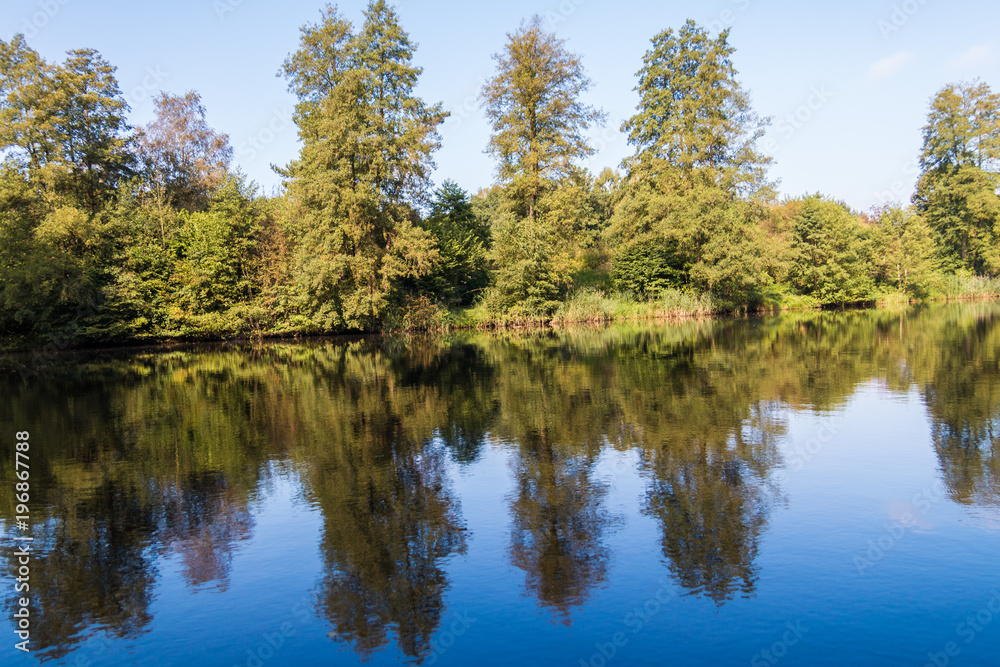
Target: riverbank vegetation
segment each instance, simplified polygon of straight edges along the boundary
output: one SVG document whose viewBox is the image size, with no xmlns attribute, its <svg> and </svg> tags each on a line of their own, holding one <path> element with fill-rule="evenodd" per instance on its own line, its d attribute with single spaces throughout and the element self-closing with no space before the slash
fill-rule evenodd
<svg viewBox="0 0 1000 667">
<path fill-rule="evenodd" d="M 594 174 L 580 165 L 595 152 L 587 135 L 606 115 L 582 100 L 591 85 L 583 61 L 535 17 L 511 32 L 481 93 L 482 109 L 493 130 L 486 151 L 496 163 L 496 181 L 471 196 L 452 181 L 430 182 L 446 111 L 414 94 L 423 71 L 413 64 L 414 44 L 384 0 L 371 0 L 358 26 L 330 6 L 301 31 L 300 46 L 279 68 L 298 100 L 295 115 L 302 147 L 299 158 L 278 170 L 284 181 L 280 191 L 268 197 L 234 167 L 228 136 L 210 127 L 198 93 L 162 93 L 156 100 L 156 119 L 134 129 L 112 65 L 93 49 L 72 50 L 62 63 L 47 62 L 19 35 L 0 46 L 0 336 L 20 341 L 116 341 L 496 326 L 699 316 L 722 311 L 796 308 L 933 298 L 978 298 L 1000 296 L 1000 198 L 997 194 L 1000 159 L 1000 98 L 983 82 L 948 84 L 932 100 L 923 138 L 920 180 L 910 206 L 889 205 L 863 213 L 820 193 L 779 201 L 760 145 L 769 121 L 756 113 L 739 79 L 727 31 L 715 36 L 692 22 L 657 34 L 638 68 L 636 113 L 621 127 L 635 151 L 622 165 Z"/>
</svg>

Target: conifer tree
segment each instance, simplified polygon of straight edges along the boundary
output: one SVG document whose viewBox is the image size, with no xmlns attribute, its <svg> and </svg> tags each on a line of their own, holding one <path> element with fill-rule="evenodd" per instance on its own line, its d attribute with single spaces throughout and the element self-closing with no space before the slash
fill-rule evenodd
<svg viewBox="0 0 1000 667">
<path fill-rule="evenodd" d="M 758 151 L 757 144 L 770 120 L 760 118 L 752 108 L 749 94 L 738 83 L 732 57 L 735 50 L 728 42 L 728 29 L 713 40 L 706 30 L 689 20 L 679 31 L 667 30 L 654 37 L 651 49 L 646 53 L 637 88 L 640 98 L 636 114 L 623 124 L 622 131 L 628 133 L 629 141 L 636 149 L 636 155 L 627 163 L 632 172 L 655 172 L 673 166 L 686 175 L 701 172 L 713 183 L 738 194 L 756 193 L 767 186 L 765 171 L 771 160 Z"/>
<path fill-rule="evenodd" d="M 498 161 L 497 175 L 515 204 L 514 213 L 533 222 L 538 215 L 539 200 L 561 179 L 574 177 L 579 169 L 576 163 L 594 153 L 584 134 L 593 124 L 603 122 L 604 113 L 583 103 L 580 98 L 592 85 L 578 56 L 566 50 L 565 41 L 543 30 L 541 18 L 537 14 L 529 21 L 523 22 L 517 32 L 509 34 L 504 52 L 493 55 L 498 67 L 495 76 L 483 87 L 480 99 L 494 131 L 487 150 Z"/>
<path fill-rule="evenodd" d="M 382 0 L 372 0 L 365 11 L 365 22 L 357 35 L 334 7 L 327 7 L 320 23 L 303 27 L 300 49 L 285 62 L 283 70 L 299 100 L 296 119 L 304 146 L 300 158 L 287 169 L 290 224 L 297 246 L 293 264 L 303 308 L 313 325 L 326 329 L 375 327 L 393 300 L 402 279 L 426 274 L 437 256 L 432 239 L 416 225 L 415 206 L 422 201 L 433 164 L 430 156 L 440 146 L 437 128 L 446 116 L 440 105 L 429 106 L 412 93 L 422 69 L 411 64 L 415 47 L 399 24 L 397 13 Z"/>
</svg>

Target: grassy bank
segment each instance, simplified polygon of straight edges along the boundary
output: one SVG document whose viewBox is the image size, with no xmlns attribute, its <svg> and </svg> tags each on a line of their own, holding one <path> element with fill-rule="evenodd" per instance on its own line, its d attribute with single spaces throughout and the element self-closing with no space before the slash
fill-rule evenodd
<svg viewBox="0 0 1000 667">
<path fill-rule="evenodd" d="M 736 312 L 774 313 L 842 306 L 904 307 L 915 303 L 1000 298 L 1000 279 L 950 275 L 940 277 L 927 296 L 917 299 L 903 292 L 880 292 L 863 302 L 852 304 L 825 304 L 815 297 L 798 294 L 786 286 L 775 286 L 746 304 L 724 304 L 708 293 L 699 294 L 674 289 L 665 291 L 657 300 L 641 300 L 628 293 L 587 288 L 573 292 L 550 314 L 538 314 L 515 310 L 497 313 L 479 305 L 449 312 L 441 311 L 415 328 L 434 330 L 519 328 L 644 321 L 671 321 L 727 315 Z"/>
</svg>

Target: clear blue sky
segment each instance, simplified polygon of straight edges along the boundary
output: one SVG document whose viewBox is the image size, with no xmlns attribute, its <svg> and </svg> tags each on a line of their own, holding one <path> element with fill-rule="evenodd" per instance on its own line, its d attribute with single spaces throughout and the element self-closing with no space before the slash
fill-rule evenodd
<svg viewBox="0 0 1000 667">
<path fill-rule="evenodd" d="M 680 27 L 687 17 L 712 28 L 731 26 L 735 63 L 761 114 L 775 117 L 768 141 L 782 194 L 796 195 L 820 191 L 864 210 L 895 189 L 895 199 L 908 200 L 915 181 L 915 165 L 929 98 L 946 83 L 979 78 L 1000 90 L 999 3 L 955 0 L 846 0 L 820 3 L 783 0 L 638 1 L 562 0 L 497 2 L 397 0 L 403 26 L 419 45 L 415 61 L 425 69 L 418 91 L 428 102 L 441 101 L 453 114 L 444 127 L 444 146 L 437 156 L 437 183 L 449 177 L 472 192 L 493 182 L 493 164 L 483 152 L 490 132 L 475 100 L 480 84 L 492 72 L 492 57 L 523 18 L 539 12 L 582 58 L 595 83 L 588 100 L 608 111 L 609 127 L 593 132 L 600 153 L 588 164 L 593 170 L 616 165 L 631 151 L 617 129 L 637 103 L 634 76 L 652 37 L 662 29 Z M 279 181 L 268 165 L 284 165 L 298 154 L 296 131 L 288 118 L 294 100 L 276 73 L 285 56 L 296 48 L 300 26 L 319 17 L 319 0 L 175 0 L 171 2 L 123 0 L 5 0 L 0 37 L 26 32 L 30 44 L 49 60 L 60 60 L 69 48 L 96 47 L 118 70 L 119 80 L 131 103 L 133 125 L 151 120 L 150 95 L 160 90 L 201 92 L 211 126 L 230 135 L 237 163 L 268 192 Z M 354 22 L 360 24 L 363 0 L 347 0 L 338 6 Z"/>
</svg>

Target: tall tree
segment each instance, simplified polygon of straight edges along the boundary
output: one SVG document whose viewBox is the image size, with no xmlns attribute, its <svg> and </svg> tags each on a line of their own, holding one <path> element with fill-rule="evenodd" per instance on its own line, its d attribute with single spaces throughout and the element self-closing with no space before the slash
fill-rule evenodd
<svg viewBox="0 0 1000 667">
<path fill-rule="evenodd" d="M 294 261 L 303 307 L 312 324 L 323 329 L 375 327 L 396 295 L 401 279 L 426 274 L 437 256 L 432 239 L 416 225 L 415 206 L 423 200 L 433 162 L 430 156 L 440 146 L 437 128 L 446 116 L 440 105 L 429 106 L 412 93 L 422 69 L 411 64 L 415 47 L 399 24 L 397 13 L 382 0 L 372 0 L 366 9 L 364 26 L 358 34 L 334 7 L 327 7 L 320 23 L 303 27 L 300 50 L 287 59 L 282 70 L 300 101 L 295 114 L 304 146 L 300 158 L 287 169 L 291 226 L 297 245 Z"/>
<path fill-rule="evenodd" d="M 650 296 L 668 286 L 684 283 L 710 290 L 730 302 L 739 303 L 771 282 L 777 269 L 767 251 L 760 205 L 773 194 L 765 172 L 771 161 L 756 148 L 769 121 L 755 114 L 748 94 L 737 81 L 727 30 L 713 39 L 706 30 L 689 20 L 679 31 L 667 30 L 656 35 L 637 75 L 640 101 L 635 114 L 621 126 L 636 151 L 625 163 L 628 173 L 607 234 L 616 249 L 612 271 L 619 286 Z"/>
<path fill-rule="evenodd" d="M 137 144 L 139 157 L 151 183 L 162 192 L 168 202 L 190 211 L 201 210 L 207 207 L 210 194 L 221 185 L 227 174 L 233 152 L 228 135 L 216 133 L 205 121 L 206 110 L 198 93 L 191 91 L 182 96 L 161 93 L 154 101 L 156 108 L 156 119 L 144 127 L 138 138 Z"/>
<path fill-rule="evenodd" d="M 72 50 L 64 64 L 55 71 L 56 108 L 55 117 L 55 129 L 61 148 L 61 158 L 70 173 L 67 189 L 74 195 L 78 204 L 94 215 L 114 197 L 117 185 L 134 174 L 134 159 L 130 149 L 131 139 L 125 115 L 130 109 L 115 77 L 115 69 L 93 49 Z"/>
<path fill-rule="evenodd" d="M 514 212 L 535 222 L 539 200 L 559 179 L 572 177 L 578 172 L 577 161 L 594 153 L 584 134 L 593 124 L 603 122 L 604 113 L 581 102 L 580 97 L 592 87 L 579 57 L 566 50 L 565 41 L 543 30 L 541 17 L 536 15 L 529 21 L 523 22 L 517 32 L 508 35 L 504 51 L 494 55 L 498 73 L 482 87 L 480 99 L 493 130 L 487 151 L 497 159 L 499 179 L 517 203 Z"/>
<path fill-rule="evenodd" d="M 636 154 L 628 163 L 632 171 L 661 169 L 668 165 L 675 166 L 687 174 L 698 171 L 707 172 L 715 183 L 740 193 L 754 193 L 767 186 L 766 169 L 772 160 L 758 151 L 757 142 L 763 135 L 769 120 L 760 118 L 752 108 L 750 97 L 736 79 L 737 72 L 731 58 L 735 50 L 728 42 L 728 29 L 713 40 L 706 30 L 690 20 L 677 32 L 668 29 L 654 37 L 651 48 L 644 57 L 644 65 L 638 73 L 640 102 L 635 115 L 623 124 L 622 131 L 628 133 L 629 141 L 636 149 Z"/>
<path fill-rule="evenodd" d="M 52 196 L 66 197 L 61 203 L 85 208 L 88 214 L 94 215 L 111 199 L 118 184 L 134 173 L 129 131 L 125 116 L 129 109 L 115 77 L 115 69 L 93 49 L 72 50 L 62 65 L 48 65 L 18 34 L 8 43 L 0 41 L 0 121 L 0 149 L 10 163 Z"/>
<path fill-rule="evenodd" d="M 93 49 L 70 51 L 63 65 L 48 65 L 18 34 L 10 43 L 0 42 L 0 151 L 4 159 L 0 177 L 0 298 L 6 311 L 0 314 L 0 328 L 39 334 L 57 328 L 78 328 L 79 311 L 99 299 L 107 280 L 113 237 L 105 214 L 117 196 L 117 187 L 132 174 L 133 159 L 129 149 L 130 135 L 124 115 L 129 110 L 115 78 L 115 70 Z"/>
<path fill-rule="evenodd" d="M 916 207 L 934 231 L 948 268 L 980 273 L 1000 273 L 1000 257 L 995 250 L 997 235 L 996 225 L 1000 217 L 1000 198 L 997 193 L 1000 164 L 1000 98 L 984 83 L 951 84 L 943 88 L 932 100 L 924 135 L 921 163 L 922 172 L 914 199 Z"/>
<path fill-rule="evenodd" d="M 58 150 L 52 127 L 52 115 L 55 110 L 52 101 L 53 91 L 52 68 L 39 54 L 28 46 L 23 35 L 16 35 L 9 43 L 0 40 L 0 150 L 8 161 L 27 171 L 36 171 L 56 156 Z"/>
</svg>

